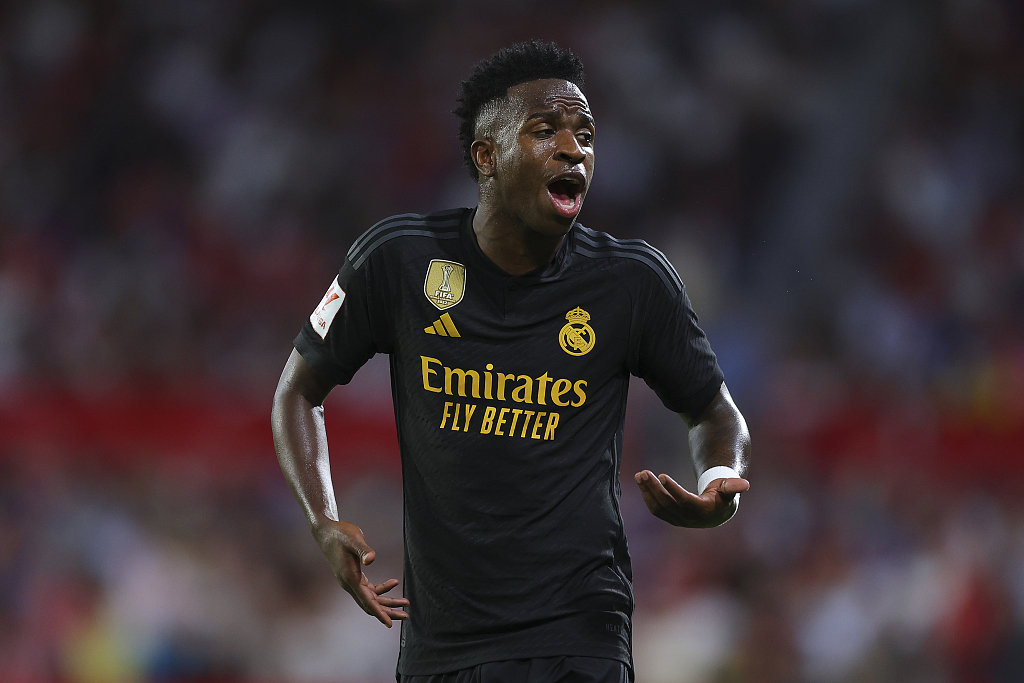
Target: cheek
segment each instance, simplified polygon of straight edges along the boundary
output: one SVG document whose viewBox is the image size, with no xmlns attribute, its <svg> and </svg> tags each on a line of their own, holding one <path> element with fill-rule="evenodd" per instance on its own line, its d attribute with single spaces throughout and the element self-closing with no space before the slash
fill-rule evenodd
<svg viewBox="0 0 1024 683">
<path fill-rule="evenodd" d="M 528 151 L 520 148 L 511 152 L 505 160 L 505 168 L 507 169 L 509 179 L 513 184 L 520 185 L 529 181 L 534 172 L 535 163 Z"/>
</svg>

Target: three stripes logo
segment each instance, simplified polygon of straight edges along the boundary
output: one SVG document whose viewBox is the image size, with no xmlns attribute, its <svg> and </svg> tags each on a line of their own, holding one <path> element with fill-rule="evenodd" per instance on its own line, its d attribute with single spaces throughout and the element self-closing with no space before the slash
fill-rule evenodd
<svg viewBox="0 0 1024 683">
<path fill-rule="evenodd" d="M 434 321 L 432 325 L 424 328 L 424 332 L 428 334 L 449 337 L 461 337 L 461 336 L 452 319 L 449 313 L 445 312 L 438 320 Z"/>
</svg>

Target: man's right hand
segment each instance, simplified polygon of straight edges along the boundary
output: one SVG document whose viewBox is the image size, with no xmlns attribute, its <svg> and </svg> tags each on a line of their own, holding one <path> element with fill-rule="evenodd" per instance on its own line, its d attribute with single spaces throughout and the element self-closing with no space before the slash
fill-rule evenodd
<svg viewBox="0 0 1024 683">
<path fill-rule="evenodd" d="M 367 544 L 360 528 L 350 522 L 325 520 L 312 531 L 341 586 L 350 594 L 363 610 L 390 628 L 393 619 L 406 620 L 409 616 L 402 608 L 409 605 L 409 601 L 404 598 L 383 595 L 399 584 L 398 579 L 391 579 L 380 584 L 372 584 L 362 571 L 362 567 L 371 563 L 375 557 L 375 553 Z"/>
</svg>

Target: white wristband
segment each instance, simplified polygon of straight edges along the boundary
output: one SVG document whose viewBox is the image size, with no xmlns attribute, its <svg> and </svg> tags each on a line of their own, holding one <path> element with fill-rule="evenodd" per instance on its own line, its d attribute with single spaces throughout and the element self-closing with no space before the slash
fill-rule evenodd
<svg viewBox="0 0 1024 683">
<path fill-rule="evenodd" d="M 739 473 L 733 468 L 726 466 L 715 466 L 705 471 L 698 479 L 697 486 L 698 494 L 703 494 L 711 482 L 717 479 L 724 478 L 740 478 Z"/>
</svg>

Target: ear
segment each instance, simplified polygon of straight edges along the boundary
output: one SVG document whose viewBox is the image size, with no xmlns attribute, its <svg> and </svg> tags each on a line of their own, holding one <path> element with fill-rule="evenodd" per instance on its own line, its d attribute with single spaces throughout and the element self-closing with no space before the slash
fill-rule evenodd
<svg viewBox="0 0 1024 683">
<path fill-rule="evenodd" d="M 493 177 L 495 173 L 495 146 L 493 140 L 484 138 L 475 140 L 471 146 L 471 156 L 480 176 L 487 177 Z"/>
</svg>

